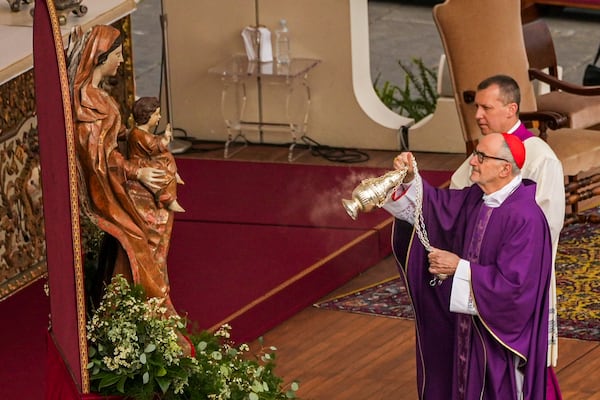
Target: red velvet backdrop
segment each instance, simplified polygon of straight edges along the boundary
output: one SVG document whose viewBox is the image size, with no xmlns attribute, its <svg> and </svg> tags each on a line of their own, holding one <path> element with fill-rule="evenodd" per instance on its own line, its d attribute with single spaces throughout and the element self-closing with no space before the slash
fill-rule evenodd
<svg viewBox="0 0 600 400">
<path fill-rule="evenodd" d="M 80 388 L 82 383 L 76 301 L 76 290 L 74 268 L 74 257 L 67 149 L 67 128 L 71 116 L 70 103 L 65 114 L 65 87 L 61 77 L 66 78 L 63 45 L 60 30 L 52 2 L 45 0 L 37 0 L 35 4 L 33 39 L 36 105 L 38 120 L 46 238 L 48 275 L 52 329 L 55 342 L 66 363 L 67 371 L 65 378 L 74 381 Z M 48 398 L 69 399 L 59 394 Z M 60 385 L 56 380 L 48 383 Z"/>
</svg>

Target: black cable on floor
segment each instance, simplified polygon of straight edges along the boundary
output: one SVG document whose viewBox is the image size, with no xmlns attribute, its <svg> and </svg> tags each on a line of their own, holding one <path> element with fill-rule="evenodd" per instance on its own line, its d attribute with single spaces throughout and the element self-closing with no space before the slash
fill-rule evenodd
<svg viewBox="0 0 600 400">
<path fill-rule="evenodd" d="M 359 163 L 368 161 L 370 157 L 367 153 L 356 149 L 336 148 L 320 144 L 313 139 L 306 136 L 301 139 L 308 145 L 312 155 L 322 157 L 327 160 L 332 162 L 347 163 Z"/>
<path fill-rule="evenodd" d="M 188 153 L 202 153 L 211 152 L 219 150 L 224 150 L 225 146 L 221 142 L 215 141 L 209 141 L 192 138 L 188 138 L 192 143 L 192 147 L 188 151 Z M 216 145 L 212 147 L 199 147 L 193 145 L 200 144 L 206 144 L 208 143 Z"/>
<path fill-rule="evenodd" d="M 356 149 L 336 148 L 320 144 L 313 139 L 306 136 L 304 136 L 301 143 L 297 143 L 295 149 L 309 149 L 312 156 L 318 157 L 322 157 L 328 161 L 342 163 L 359 163 L 368 161 L 370 157 L 367 153 Z M 193 146 L 188 152 L 191 153 L 201 153 L 224 149 L 224 146 L 217 145 L 217 146 L 209 148 L 201 148 Z M 289 143 L 277 144 L 268 144 L 268 146 L 289 148 L 292 143 L 288 142 Z M 207 143 L 207 141 L 190 139 L 193 144 L 200 143 Z M 248 140 L 245 143 L 250 146 L 258 144 Z"/>
</svg>

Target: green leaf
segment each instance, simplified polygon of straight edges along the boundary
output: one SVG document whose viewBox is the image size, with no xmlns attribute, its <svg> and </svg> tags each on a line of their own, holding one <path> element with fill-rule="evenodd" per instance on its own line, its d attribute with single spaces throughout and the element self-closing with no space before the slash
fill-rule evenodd
<svg viewBox="0 0 600 400">
<path fill-rule="evenodd" d="M 221 365 L 220 367 L 220 371 L 223 376 L 228 377 L 229 377 L 230 373 L 230 369 L 225 365 Z"/>
<path fill-rule="evenodd" d="M 117 384 L 117 390 L 121 393 L 125 393 L 125 383 L 127 379 L 127 376 L 123 376 L 119 381 Z"/>
<path fill-rule="evenodd" d="M 161 377 L 160 377 L 155 378 L 155 379 L 159 386 L 162 392 L 162 393 L 166 393 L 170 387 L 171 381 L 170 379 Z"/>
<path fill-rule="evenodd" d="M 227 354 L 232 357 L 234 357 L 238 355 L 238 350 L 232 347 L 233 348 L 228 349 Z"/>
<path fill-rule="evenodd" d="M 147 353 L 142 353 L 139 358 L 141 363 L 145 365 L 147 361 L 146 354 Z"/>
<path fill-rule="evenodd" d="M 150 353 L 156 350 L 156 345 L 154 343 L 150 343 L 145 347 L 144 352 L 146 353 Z"/>
<path fill-rule="evenodd" d="M 113 386 L 114 385 L 119 381 L 120 377 L 119 375 L 105 375 L 100 381 L 98 386 L 100 390 L 101 389 Z"/>
<path fill-rule="evenodd" d="M 143 384 L 147 384 L 149 382 L 150 378 L 150 376 L 148 372 L 146 370 L 142 376 L 142 378 Z"/>
<path fill-rule="evenodd" d="M 155 375 L 158 377 L 162 377 L 167 375 L 167 371 L 164 367 L 160 367 L 157 371 Z"/>
<path fill-rule="evenodd" d="M 259 397 L 256 393 L 252 392 L 249 395 L 249 400 L 259 400 Z"/>
<path fill-rule="evenodd" d="M 254 381 L 251 387 L 252 391 L 258 393 L 260 393 L 264 391 L 264 389 L 262 383 L 258 381 Z"/>
</svg>

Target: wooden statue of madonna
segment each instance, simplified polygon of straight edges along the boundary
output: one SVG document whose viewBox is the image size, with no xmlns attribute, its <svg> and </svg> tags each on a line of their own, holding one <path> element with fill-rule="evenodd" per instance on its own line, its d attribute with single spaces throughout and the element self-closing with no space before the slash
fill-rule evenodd
<svg viewBox="0 0 600 400">
<path fill-rule="evenodd" d="M 107 279 L 119 273 L 135 284 L 140 284 L 145 288 L 146 296 L 160 298 L 169 315 L 177 314 L 169 295 L 170 290 L 167 270 L 167 259 L 174 215 L 173 211 L 157 202 L 154 194 L 164 183 L 166 172 L 129 159 L 119 150 L 118 141 L 127 135 L 118 104 L 103 87 L 106 78 L 115 76 L 120 65 L 123 61 L 121 32 L 112 26 L 97 25 L 83 35 L 80 29 L 72 31 L 67 57 L 69 81 L 72 96 L 75 143 L 78 162 L 80 204 L 84 212 L 96 226 L 106 233 L 105 237 L 111 245 L 103 247 L 103 252 L 109 250 Z M 190 354 L 189 341 L 182 336 L 179 341 L 185 353 Z"/>
</svg>

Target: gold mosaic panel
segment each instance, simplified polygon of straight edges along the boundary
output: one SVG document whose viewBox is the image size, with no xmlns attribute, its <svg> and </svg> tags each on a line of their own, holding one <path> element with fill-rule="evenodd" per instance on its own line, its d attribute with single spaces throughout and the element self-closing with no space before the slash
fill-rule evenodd
<svg viewBox="0 0 600 400">
<path fill-rule="evenodd" d="M 4 132 L 0 137 L 0 300 L 5 298 L 43 276 L 46 272 L 45 255 L 45 242 L 43 218 L 42 195 L 37 128 L 37 118 L 34 116 L 27 119 L 15 130 Z"/>
<path fill-rule="evenodd" d="M 0 86 L 0 141 L 9 134 L 14 134 L 14 130 L 29 116 L 34 114 L 35 108 L 34 74 L 33 69 L 31 69 L 16 77 Z"/>
</svg>

